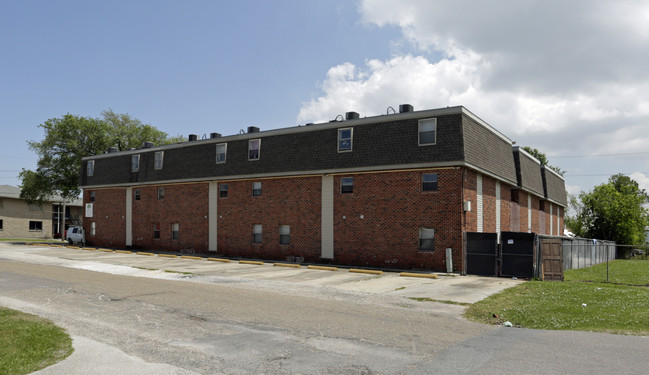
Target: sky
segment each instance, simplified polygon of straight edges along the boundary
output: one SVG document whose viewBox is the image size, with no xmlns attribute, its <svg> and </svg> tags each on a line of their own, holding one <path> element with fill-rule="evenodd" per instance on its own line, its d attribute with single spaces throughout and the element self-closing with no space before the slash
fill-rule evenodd
<svg viewBox="0 0 649 375">
<path fill-rule="evenodd" d="M 477 1 L 455 0 L 398 0 L 154 1 L 129 0 L 93 1 L 0 0 L 0 184 L 20 186 L 19 170 L 36 168 L 37 156 L 26 143 L 43 139 L 42 122 L 68 113 L 99 118 L 103 109 L 128 114 L 173 135 L 221 133 L 228 136 L 252 125 L 267 130 L 330 120 L 351 110 L 364 117 L 385 114 L 388 108 L 407 103 L 419 110 L 462 105 L 520 145 L 534 147 L 547 154 L 550 162 L 565 171 L 566 190 L 572 194 L 590 190 L 616 173 L 628 174 L 649 192 L 649 3 L 645 0 L 507 0 Z"/>
</svg>

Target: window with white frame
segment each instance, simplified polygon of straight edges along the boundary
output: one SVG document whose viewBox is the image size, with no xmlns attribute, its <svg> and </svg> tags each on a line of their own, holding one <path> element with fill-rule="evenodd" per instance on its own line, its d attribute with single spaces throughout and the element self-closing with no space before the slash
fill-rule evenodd
<svg viewBox="0 0 649 375">
<path fill-rule="evenodd" d="M 252 195 L 255 196 L 261 196 L 262 194 L 262 183 L 260 182 L 253 182 L 252 185 Z"/>
<path fill-rule="evenodd" d="M 262 243 L 262 225 L 260 224 L 255 224 L 252 229 L 253 233 L 252 240 L 253 243 Z"/>
<path fill-rule="evenodd" d="M 222 198 L 227 198 L 228 194 L 228 185 L 226 184 L 219 184 L 219 197 Z"/>
<path fill-rule="evenodd" d="M 227 143 L 216 144 L 216 162 L 217 164 L 221 164 L 226 162 L 227 152 Z"/>
<path fill-rule="evenodd" d="M 134 200 L 139 201 L 141 198 L 141 190 L 139 189 L 135 189 L 134 192 Z"/>
<path fill-rule="evenodd" d="M 353 192 L 353 188 L 354 184 L 353 177 L 342 177 L 341 180 L 341 193 L 344 194 L 352 194 Z"/>
<path fill-rule="evenodd" d="M 434 228 L 427 228 L 421 227 L 423 228 L 419 228 L 419 250 L 432 251 L 434 250 Z"/>
<path fill-rule="evenodd" d="M 420 120 L 418 126 L 418 133 L 419 145 L 432 145 L 436 144 L 436 132 L 437 118 Z"/>
<path fill-rule="evenodd" d="M 279 229 L 280 231 L 280 244 L 282 245 L 286 245 L 290 244 L 290 226 L 288 225 L 280 225 Z"/>
<path fill-rule="evenodd" d="M 437 191 L 438 187 L 438 174 L 436 173 L 425 173 L 423 174 L 422 175 L 422 191 Z"/>
<path fill-rule="evenodd" d="M 338 152 L 345 152 L 352 151 L 353 133 L 353 128 L 342 128 L 338 130 Z"/>
<path fill-rule="evenodd" d="M 93 176 L 94 174 L 94 167 L 95 161 L 93 160 L 91 160 L 87 162 L 87 176 Z"/>
<path fill-rule="evenodd" d="M 253 140 L 249 140 L 248 154 L 248 160 L 252 161 L 253 160 L 259 160 L 260 156 L 260 146 L 261 140 L 259 139 L 251 139 Z"/>
<path fill-rule="evenodd" d="M 138 154 L 131 156 L 131 172 L 138 172 L 139 170 L 140 155 Z"/>
<path fill-rule="evenodd" d="M 161 170 L 163 167 L 164 155 L 164 151 L 159 151 L 154 153 L 154 170 Z"/>
<path fill-rule="evenodd" d="M 179 238 L 179 223 L 172 223 L 171 228 L 171 236 L 172 240 L 178 240 Z"/>
</svg>

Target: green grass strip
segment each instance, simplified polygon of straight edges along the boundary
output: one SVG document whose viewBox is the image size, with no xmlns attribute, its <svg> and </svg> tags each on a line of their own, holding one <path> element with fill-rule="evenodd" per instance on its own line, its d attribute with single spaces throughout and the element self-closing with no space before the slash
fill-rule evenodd
<svg viewBox="0 0 649 375">
<path fill-rule="evenodd" d="M 71 337 L 61 328 L 56 326 L 50 321 L 36 316 L 5 308 L 0 307 L 0 374 L 28 374 L 58 362 L 70 355 L 73 351 Z"/>
<path fill-rule="evenodd" d="M 469 319 L 489 324 L 500 324 L 509 320 L 514 326 L 538 329 L 594 331 L 620 334 L 649 335 L 649 288 L 632 286 L 587 282 L 555 282 L 531 281 L 506 290 L 474 304 L 467 309 L 465 316 Z"/>
</svg>

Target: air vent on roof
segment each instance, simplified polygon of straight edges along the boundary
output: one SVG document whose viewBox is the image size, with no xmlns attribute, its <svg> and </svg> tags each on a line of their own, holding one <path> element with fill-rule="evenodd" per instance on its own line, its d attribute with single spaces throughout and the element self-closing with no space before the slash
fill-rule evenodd
<svg viewBox="0 0 649 375">
<path fill-rule="evenodd" d="M 250 133 L 257 133 L 261 130 L 257 127 L 253 126 L 249 126 L 247 132 Z"/>
<path fill-rule="evenodd" d="M 196 141 L 198 139 L 196 134 L 189 134 L 189 138 L 187 139 L 191 142 L 192 141 Z"/>
<path fill-rule="evenodd" d="M 152 142 L 145 141 L 143 144 L 142 148 L 152 148 L 154 145 L 154 143 Z"/>
<path fill-rule="evenodd" d="M 221 136 L 221 134 L 219 133 L 213 132 L 211 133 L 210 134 L 210 138 L 212 139 L 216 138 L 220 138 Z"/>
<path fill-rule="evenodd" d="M 108 153 L 113 153 L 118 151 L 118 148 L 116 147 L 109 147 L 108 149 Z"/>
<path fill-rule="evenodd" d="M 403 104 L 399 105 L 399 112 L 402 113 L 413 112 L 414 109 L 412 105 L 408 104 Z"/>
<path fill-rule="evenodd" d="M 346 120 L 360 119 L 359 118 L 359 114 L 356 112 L 346 112 Z"/>
</svg>

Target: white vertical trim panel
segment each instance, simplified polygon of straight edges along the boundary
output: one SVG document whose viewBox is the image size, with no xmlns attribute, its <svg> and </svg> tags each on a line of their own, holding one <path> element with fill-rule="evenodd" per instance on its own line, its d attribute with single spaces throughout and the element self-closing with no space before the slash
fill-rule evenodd
<svg viewBox="0 0 649 375">
<path fill-rule="evenodd" d="M 501 228 L 501 186 L 500 181 L 496 181 L 496 190 L 495 194 L 496 200 L 496 231 L 498 234 L 498 236 L 500 236 Z"/>
<path fill-rule="evenodd" d="M 477 198 L 477 232 L 483 232 L 483 180 L 482 175 L 478 173 L 477 176 L 477 184 L 476 188 Z"/>
<path fill-rule="evenodd" d="M 531 195 L 528 193 L 527 192 L 528 198 L 528 205 L 527 203 L 528 210 L 528 227 L 527 229 L 528 233 L 531 233 L 532 227 L 532 206 L 531 208 L 532 200 Z"/>
<path fill-rule="evenodd" d="M 126 190 L 126 200 L 125 205 L 126 209 L 125 216 L 125 226 L 126 224 L 125 233 L 125 246 L 129 247 L 132 246 L 132 240 L 133 236 L 132 231 L 132 188 L 128 187 Z"/>
<path fill-rule="evenodd" d="M 322 176 L 321 187 L 321 258 L 330 259 L 334 259 L 334 180 L 333 176 L 326 176 Z"/>
<path fill-rule="evenodd" d="M 550 215 L 549 219 L 550 223 L 550 235 L 554 235 L 553 221 L 552 219 L 553 211 L 553 207 L 552 203 L 549 203 L 550 207 Z"/>
<path fill-rule="evenodd" d="M 209 183 L 208 192 L 208 250 L 211 251 L 216 252 L 218 248 L 217 245 L 217 233 L 218 217 L 217 219 L 218 212 L 217 208 L 218 196 L 218 183 L 213 181 Z"/>
</svg>

